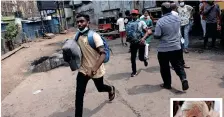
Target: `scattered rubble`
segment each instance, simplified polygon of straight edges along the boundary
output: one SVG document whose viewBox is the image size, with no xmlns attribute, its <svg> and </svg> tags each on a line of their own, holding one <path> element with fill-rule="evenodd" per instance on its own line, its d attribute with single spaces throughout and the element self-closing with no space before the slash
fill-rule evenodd
<svg viewBox="0 0 224 117">
<path fill-rule="evenodd" d="M 44 38 L 47 39 L 51 39 L 55 37 L 55 34 L 51 33 L 46 33 Z"/>
</svg>

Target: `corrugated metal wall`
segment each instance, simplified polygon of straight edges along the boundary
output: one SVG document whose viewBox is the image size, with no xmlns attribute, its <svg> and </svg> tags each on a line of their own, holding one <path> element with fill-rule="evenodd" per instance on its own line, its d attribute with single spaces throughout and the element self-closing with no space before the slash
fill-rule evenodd
<svg viewBox="0 0 224 117">
<path fill-rule="evenodd" d="M 90 18 L 91 23 L 96 24 L 98 24 L 98 21 L 99 17 L 103 17 L 112 16 L 118 17 L 118 13 L 121 12 L 123 13 L 123 15 L 126 10 L 130 10 L 134 8 L 134 2 L 132 1 L 112 1 L 106 0 L 108 1 L 93 1 L 90 3 L 86 5 L 84 4 L 76 9 L 77 13 L 85 13 L 89 15 L 90 15 L 91 20 Z M 139 9 L 140 11 L 144 8 L 156 7 L 156 3 L 155 0 L 153 1 L 139 1 Z"/>
</svg>

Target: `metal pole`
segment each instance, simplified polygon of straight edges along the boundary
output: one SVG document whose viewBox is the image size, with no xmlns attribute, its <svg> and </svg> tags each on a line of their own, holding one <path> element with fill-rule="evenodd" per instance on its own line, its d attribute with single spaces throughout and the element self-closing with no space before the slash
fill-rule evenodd
<svg viewBox="0 0 224 117">
<path fill-rule="evenodd" d="M 43 39 L 45 35 L 44 27 L 43 20 L 43 18 L 41 12 L 41 10 L 39 10 L 39 11 L 41 18 L 41 23 L 42 23 L 41 28 Z"/>
<path fill-rule="evenodd" d="M 63 1 L 63 14 L 65 27 L 66 31 L 68 28 L 67 20 L 65 14 L 65 13 L 64 0 Z"/>
<path fill-rule="evenodd" d="M 63 28 L 62 23 L 62 19 L 60 9 L 59 2 L 57 0 L 59 13 L 60 23 L 60 33 L 63 29 L 62 26 Z"/>
<path fill-rule="evenodd" d="M 72 10 L 73 14 L 73 18 L 74 26 L 75 27 L 76 20 L 75 17 L 75 11 L 74 0 L 72 0 L 72 4 L 73 8 Z"/>
</svg>

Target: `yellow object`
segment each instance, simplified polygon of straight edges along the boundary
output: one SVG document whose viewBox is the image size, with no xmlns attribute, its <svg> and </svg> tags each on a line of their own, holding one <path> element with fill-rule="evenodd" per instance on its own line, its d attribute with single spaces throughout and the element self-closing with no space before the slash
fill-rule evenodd
<svg viewBox="0 0 224 117">
<path fill-rule="evenodd" d="M 220 10 L 224 9 L 224 1 L 220 0 L 221 1 L 217 1 L 216 4 L 218 4 L 220 8 Z"/>
</svg>

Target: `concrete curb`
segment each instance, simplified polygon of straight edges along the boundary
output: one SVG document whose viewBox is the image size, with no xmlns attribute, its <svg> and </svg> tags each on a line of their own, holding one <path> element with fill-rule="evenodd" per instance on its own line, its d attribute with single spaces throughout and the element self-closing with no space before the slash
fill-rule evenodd
<svg viewBox="0 0 224 117">
<path fill-rule="evenodd" d="M 14 49 L 14 50 L 7 53 L 3 55 L 2 55 L 1 59 L 2 61 L 6 59 L 7 58 L 8 58 L 20 50 L 24 48 L 29 48 L 29 46 L 23 46 L 25 45 L 21 46 L 18 48 Z"/>
</svg>

